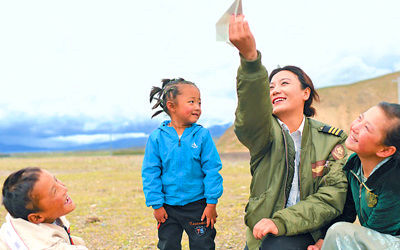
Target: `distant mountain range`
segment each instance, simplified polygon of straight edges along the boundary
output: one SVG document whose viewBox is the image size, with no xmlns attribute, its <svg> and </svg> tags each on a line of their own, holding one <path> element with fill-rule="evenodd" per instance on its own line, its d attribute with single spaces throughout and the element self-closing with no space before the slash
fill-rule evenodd
<svg viewBox="0 0 400 250">
<path fill-rule="evenodd" d="M 114 150 L 134 148 L 144 148 L 147 140 L 147 135 L 160 124 L 154 121 L 147 122 L 130 122 L 122 125 L 118 128 L 114 128 L 113 134 L 109 136 L 113 140 L 108 140 L 109 128 L 110 126 L 106 124 L 95 131 L 91 131 L 86 133 L 82 132 L 82 119 L 68 120 L 61 118 L 58 120 L 50 120 L 45 123 L 41 122 L 36 125 L 36 121 L 28 122 L 22 122 L 8 128 L 0 127 L 0 157 L 4 154 L 38 152 L 71 151 Z M 347 132 L 350 124 L 359 114 L 381 101 L 398 102 L 397 83 L 392 81 L 400 77 L 400 72 L 396 72 L 368 80 L 366 80 L 351 84 L 317 89 L 321 102 L 315 104 L 317 115 L 315 119 L 340 128 Z M 208 127 L 211 134 L 216 141 L 217 147 L 220 152 L 234 152 L 247 151 L 237 139 L 234 133 L 232 123 L 217 125 Z M 91 143 L 87 142 L 79 144 L 66 142 L 54 144 L 48 143 L 49 147 L 43 146 L 36 146 L 36 140 L 45 140 L 50 137 L 55 139 L 59 136 L 69 137 L 77 135 L 82 136 L 94 136 L 102 134 L 104 139 Z M 144 134 L 139 136 L 133 136 L 129 137 L 125 136 L 133 133 Z M 52 128 L 49 133 L 48 127 Z M 18 139 L 21 143 L 17 143 Z"/>
<path fill-rule="evenodd" d="M 104 150 L 112 150 L 134 148 L 144 148 L 147 141 L 147 136 L 142 136 L 144 137 L 117 139 L 113 140 L 104 142 L 94 143 L 90 143 L 77 146 L 70 146 L 54 147 L 48 148 L 27 146 L 15 144 L 0 144 L 0 154 L 20 153 L 39 152 L 67 151 L 81 151 Z M 213 138 L 217 139 L 222 136 L 226 132 L 224 131 L 232 125 L 230 124 L 225 124 L 221 125 L 215 125 L 208 128 Z M 155 126 L 152 123 L 151 126 Z"/>
</svg>

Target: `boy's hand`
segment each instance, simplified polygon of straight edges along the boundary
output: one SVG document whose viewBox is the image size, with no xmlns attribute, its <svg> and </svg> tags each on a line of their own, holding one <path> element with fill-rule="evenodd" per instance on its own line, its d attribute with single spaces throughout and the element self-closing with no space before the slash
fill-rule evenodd
<svg viewBox="0 0 400 250">
<path fill-rule="evenodd" d="M 156 218 L 157 222 L 162 223 L 163 223 L 168 219 L 168 215 L 165 209 L 163 208 L 165 207 L 161 207 L 157 209 L 154 209 L 154 217 Z"/>
<path fill-rule="evenodd" d="M 320 250 L 322 247 L 324 241 L 323 239 L 319 239 L 315 244 L 316 245 L 312 245 L 308 246 L 307 250 Z"/>
<path fill-rule="evenodd" d="M 207 220 L 207 228 L 211 223 L 211 228 L 213 228 L 215 223 L 216 223 L 217 219 L 216 204 L 207 204 L 206 208 L 205 208 L 201 218 L 201 221 L 203 221 L 205 217 Z"/>
</svg>

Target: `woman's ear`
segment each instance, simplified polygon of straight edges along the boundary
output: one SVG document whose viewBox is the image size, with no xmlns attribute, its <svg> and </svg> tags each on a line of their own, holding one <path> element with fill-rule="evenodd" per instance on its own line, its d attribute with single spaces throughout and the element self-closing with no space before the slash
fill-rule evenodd
<svg viewBox="0 0 400 250">
<path fill-rule="evenodd" d="M 307 88 L 303 90 L 303 100 L 306 101 L 309 99 L 311 92 L 311 90 L 308 86 Z"/>
<path fill-rule="evenodd" d="M 28 220 L 33 223 L 36 224 L 42 223 L 42 222 L 46 219 L 39 214 L 37 213 L 30 213 L 28 216 Z"/>
<path fill-rule="evenodd" d="M 384 146 L 382 150 L 378 151 L 376 154 L 378 157 L 385 158 L 393 155 L 396 151 L 396 147 L 394 146 Z"/>
</svg>

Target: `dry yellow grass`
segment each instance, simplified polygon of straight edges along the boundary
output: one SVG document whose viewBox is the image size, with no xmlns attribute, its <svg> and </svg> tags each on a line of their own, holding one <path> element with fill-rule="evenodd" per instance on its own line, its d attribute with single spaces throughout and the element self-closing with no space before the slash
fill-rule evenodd
<svg viewBox="0 0 400 250">
<path fill-rule="evenodd" d="M 69 194 L 77 205 L 76 210 L 66 216 L 72 224 L 72 233 L 83 238 L 90 249 L 156 249 L 157 239 L 156 223 L 153 217 L 152 209 L 146 207 L 141 182 L 141 166 L 143 155 L 134 156 L 67 156 L 28 158 L 0 158 L 0 185 L 11 172 L 27 166 L 38 166 L 48 170 L 54 174 L 68 186 Z M 244 208 L 247 201 L 250 177 L 247 159 L 222 156 L 224 166 L 222 172 L 224 180 L 224 193 L 219 202 L 217 209 L 219 215 L 216 227 L 218 232 L 216 239 L 217 249 L 242 249 L 245 243 L 245 227 L 243 222 Z M 3 206 L 0 206 L 0 223 L 3 223 L 6 212 Z M 183 239 L 183 249 L 188 249 L 187 239 Z"/>
</svg>

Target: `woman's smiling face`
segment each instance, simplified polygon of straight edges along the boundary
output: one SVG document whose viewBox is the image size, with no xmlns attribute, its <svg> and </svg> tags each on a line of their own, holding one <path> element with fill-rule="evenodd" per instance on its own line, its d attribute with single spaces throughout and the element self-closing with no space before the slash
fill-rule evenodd
<svg viewBox="0 0 400 250">
<path fill-rule="evenodd" d="M 270 96 L 273 108 L 273 114 L 277 116 L 278 118 L 282 115 L 289 114 L 293 112 L 299 112 L 303 115 L 304 105 L 305 101 L 307 101 L 310 95 L 310 88 L 302 89 L 301 84 L 298 78 L 295 74 L 290 71 L 286 70 L 282 70 L 274 75 L 271 80 L 270 87 Z"/>
</svg>

